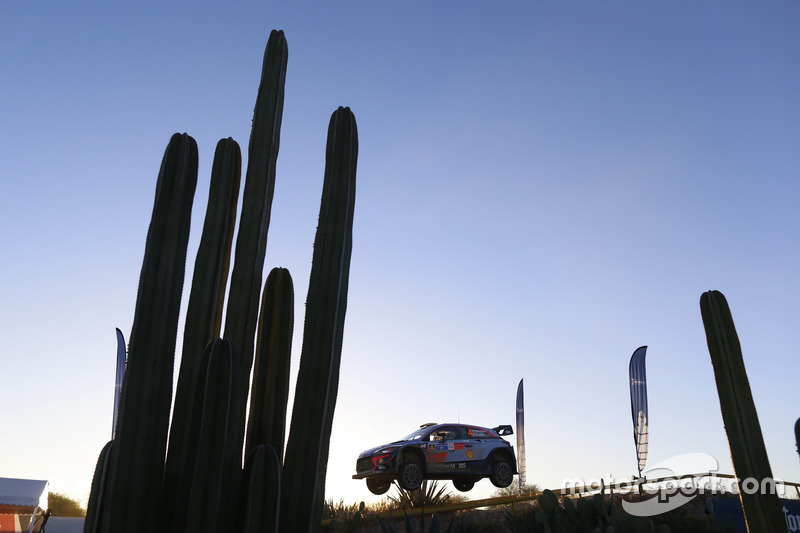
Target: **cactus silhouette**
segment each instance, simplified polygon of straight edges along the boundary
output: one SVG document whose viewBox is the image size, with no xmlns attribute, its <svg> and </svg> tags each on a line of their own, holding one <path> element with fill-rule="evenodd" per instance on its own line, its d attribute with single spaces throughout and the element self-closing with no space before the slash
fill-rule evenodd
<svg viewBox="0 0 800 533">
<path fill-rule="evenodd" d="M 759 491 L 740 490 L 739 494 L 748 528 L 751 533 L 777 533 L 788 530 L 777 493 L 761 493 L 762 483 L 773 480 L 758 418 L 744 364 L 740 343 L 726 298 L 720 291 L 709 291 L 701 295 L 700 307 L 717 386 L 723 420 L 728 438 L 735 473 L 738 480 L 755 480 L 759 485 Z"/>
<path fill-rule="evenodd" d="M 358 143 L 355 119 L 349 108 L 340 107 L 331 115 L 318 226 L 314 246 L 301 354 L 289 441 L 291 451 L 284 461 L 294 298 L 292 279 L 287 269 L 273 268 L 262 290 L 268 227 L 274 188 L 288 50 L 283 31 L 273 31 L 267 44 L 252 125 L 238 233 L 231 261 L 242 161 L 239 145 L 230 138 L 219 140 L 214 157 L 208 203 L 189 296 L 180 364 L 171 419 L 173 370 L 192 204 L 197 180 L 197 144 L 188 134 L 174 134 L 166 150 L 157 182 L 153 213 L 147 238 L 116 431 L 98 457 L 84 527 L 84 533 L 177 532 L 278 531 L 281 523 L 292 524 L 291 531 L 319 530 L 332 421 L 336 401 L 349 277 Z"/>
</svg>

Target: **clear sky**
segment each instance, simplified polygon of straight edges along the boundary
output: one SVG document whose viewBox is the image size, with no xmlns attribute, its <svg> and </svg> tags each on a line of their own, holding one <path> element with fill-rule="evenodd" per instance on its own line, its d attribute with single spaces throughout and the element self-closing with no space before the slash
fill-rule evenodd
<svg viewBox="0 0 800 533">
<path fill-rule="evenodd" d="M 294 279 L 297 305 L 292 382 L 299 362 L 304 307 L 321 191 L 327 121 L 340 104 L 354 111 L 360 136 L 353 256 L 338 400 L 327 477 L 327 498 L 373 501 L 363 481 L 351 480 L 358 452 L 405 435 L 422 423 L 458 421 L 487 426 L 514 423 L 516 383 L 525 378 L 528 479 L 554 489 L 566 478 L 629 477 L 637 472 L 627 382 L 628 358 L 639 345 L 647 345 L 651 464 L 685 453 L 711 453 L 726 473 L 732 468 L 698 304 L 701 293 L 714 288 L 725 293 L 733 312 L 774 476 L 800 482 L 793 426 L 800 413 L 797 397 L 800 272 L 800 2 L 350 2 L 247 2 L 222 7 L 203 2 L 26 2 L 0 1 L 0 162 L 2 247 L 0 325 L 0 476 L 49 479 L 51 489 L 85 501 L 98 452 L 111 435 L 116 327 L 129 335 L 156 178 L 164 149 L 173 132 L 187 132 L 199 142 L 200 168 L 188 272 L 199 240 L 215 143 L 230 135 L 246 148 L 263 54 L 270 29 L 284 29 L 289 46 L 285 107 L 266 267 L 287 266 Z M 488 496 L 494 487 L 482 480 L 471 495 Z"/>
</svg>

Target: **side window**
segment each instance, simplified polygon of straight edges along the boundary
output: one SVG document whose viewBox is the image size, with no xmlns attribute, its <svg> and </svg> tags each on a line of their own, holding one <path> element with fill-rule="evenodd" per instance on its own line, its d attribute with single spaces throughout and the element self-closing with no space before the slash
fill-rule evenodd
<svg viewBox="0 0 800 533">
<path fill-rule="evenodd" d="M 465 428 L 461 426 L 459 426 L 452 428 L 453 430 L 453 434 L 452 439 L 459 440 L 464 440 L 468 438 L 466 428 Z"/>
<path fill-rule="evenodd" d="M 469 436 L 466 438 L 474 439 L 478 439 L 483 440 L 493 438 L 490 434 L 485 431 L 478 428 L 469 428 L 467 432 Z"/>
<path fill-rule="evenodd" d="M 440 428 L 431 435 L 431 440 L 442 442 L 456 440 L 462 440 L 466 438 L 463 428 L 455 426 L 445 426 Z"/>
</svg>

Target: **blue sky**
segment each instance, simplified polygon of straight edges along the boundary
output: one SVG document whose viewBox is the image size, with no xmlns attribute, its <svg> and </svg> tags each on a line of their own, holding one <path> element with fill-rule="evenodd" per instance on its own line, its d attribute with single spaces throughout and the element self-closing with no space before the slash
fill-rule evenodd
<svg viewBox="0 0 800 533">
<path fill-rule="evenodd" d="M 327 120 L 338 105 L 350 106 L 361 134 L 354 239 L 343 357 L 327 481 L 329 499 L 373 500 L 363 482 L 350 479 L 358 452 L 406 434 L 423 422 L 459 421 L 489 426 L 513 423 L 516 384 L 525 378 L 528 480 L 555 488 L 566 478 L 629 477 L 636 473 L 627 383 L 627 361 L 635 348 L 647 344 L 652 463 L 683 453 L 709 453 L 718 459 L 721 472 L 733 472 L 697 301 L 704 291 L 717 288 L 727 296 L 736 322 L 774 476 L 800 482 L 800 467 L 794 441 L 797 356 L 800 133 L 800 4 L 793 2 L 535 2 L 354 2 L 221 6 L 204 3 L 3 2 L 0 6 L 0 107 L 2 114 L 0 222 L 3 230 L 0 403 L 0 476 L 50 479 L 50 489 L 86 499 L 97 454 L 110 436 L 116 327 L 129 335 L 157 171 L 171 134 L 186 131 L 199 142 L 200 166 L 189 267 L 199 239 L 215 143 L 230 135 L 246 148 L 264 47 L 272 28 L 285 30 L 289 54 L 280 156 L 265 268 L 288 267 L 294 279 L 297 300 L 294 379 L 301 345 L 301 327 L 321 190 Z M 482 480 L 471 494 L 489 496 L 493 487 Z"/>
</svg>

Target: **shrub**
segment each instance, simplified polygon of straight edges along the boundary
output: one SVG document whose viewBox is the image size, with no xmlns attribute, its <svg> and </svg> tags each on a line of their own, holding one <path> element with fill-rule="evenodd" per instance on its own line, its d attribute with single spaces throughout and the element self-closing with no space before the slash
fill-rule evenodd
<svg viewBox="0 0 800 533">
<path fill-rule="evenodd" d="M 48 509 L 50 512 L 51 516 L 66 517 L 85 517 L 86 511 L 80 504 L 78 501 L 62 493 L 54 492 L 50 492 L 48 496 Z"/>
</svg>

